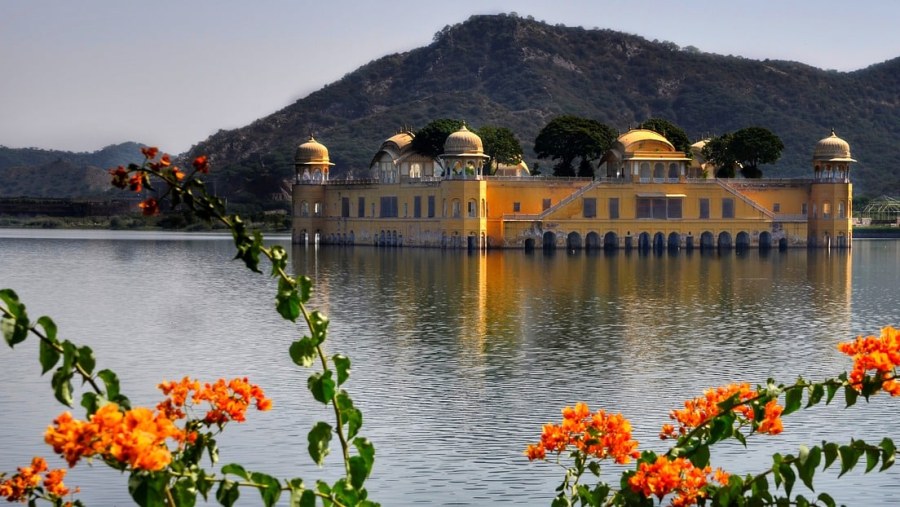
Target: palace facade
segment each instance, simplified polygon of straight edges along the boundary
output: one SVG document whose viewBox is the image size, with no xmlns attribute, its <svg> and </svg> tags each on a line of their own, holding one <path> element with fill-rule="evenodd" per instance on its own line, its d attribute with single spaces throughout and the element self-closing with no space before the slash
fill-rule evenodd
<svg viewBox="0 0 900 507">
<path fill-rule="evenodd" d="M 833 132 L 814 146 L 810 179 L 717 179 L 700 152 L 703 141 L 692 146 L 692 157 L 678 150 L 663 136 L 650 130 L 631 130 L 621 135 L 601 161 L 594 178 L 562 178 L 530 175 L 525 164 L 488 171 L 481 138 L 464 127 L 447 137 L 443 154 L 434 160 L 411 151 L 412 132 L 401 132 L 384 141 L 371 160 L 369 179 L 331 179 L 328 149 L 312 138 L 298 147 L 295 160 L 296 173 L 292 196 L 292 242 L 334 244 L 485 249 L 489 248 L 644 249 L 785 248 L 792 247 L 851 248 L 852 185 L 850 181 L 850 145 Z"/>
</svg>

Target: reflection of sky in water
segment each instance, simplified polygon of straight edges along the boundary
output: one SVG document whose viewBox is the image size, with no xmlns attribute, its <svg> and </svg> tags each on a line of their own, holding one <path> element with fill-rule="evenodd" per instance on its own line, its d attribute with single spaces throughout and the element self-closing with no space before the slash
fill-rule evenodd
<svg viewBox="0 0 900 507">
<path fill-rule="evenodd" d="M 331 317 L 330 351 L 346 353 L 354 363 L 348 387 L 366 417 L 363 433 L 374 441 L 378 454 L 369 490 L 384 505 L 423 503 L 470 505 L 499 503 L 547 505 L 561 476 L 552 465 L 529 464 L 521 454 L 525 444 L 537 440 L 542 423 L 558 420 L 561 407 L 579 401 L 629 416 L 643 448 L 664 449 L 656 435 L 671 409 L 708 387 L 732 381 L 764 382 L 769 375 L 790 382 L 798 371 L 815 379 L 850 366 L 833 348 L 837 342 L 897 321 L 900 242 L 856 242 L 852 254 L 799 251 L 724 255 L 585 255 L 495 252 L 484 255 L 436 250 L 351 248 L 293 249 L 296 267 L 315 279 L 315 305 Z M 131 241 L 109 241 L 119 233 L 50 232 L 99 239 L 17 239 L 15 231 L 0 231 L 0 285 L 16 289 L 33 315 L 50 314 L 59 324 L 61 336 L 94 347 L 99 366 L 116 370 L 135 403 L 152 404 L 160 397 L 153 387 L 164 378 L 248 375 L 274 398 L 276 409 L 229 429 L 222 438 L 223 463 L 235 461 L 280 477 L 332 478 L 336 467 L 318 471 L 308 460 L 305 435 L 313 421 L 330 415 L 312 404 L 304 385 L 308 374 L 291 365 L 285 351 L 297 334 L 272 311 L 273 282 L 232 262 L 230 241 L 131 232 Z M 874 399 L 871 408 L 820 407 L 788 417 L 782 437 L 753 439 L 749 449 L 728 445 L 716 448 L 713 463 L 742 473 L 766 468 L 771 451 L 796 452 L 797 445 L 845 437 L 848 430 L 870 440 L 889 435 L 896 422 L 896 400 Z M 40 378 L 35 343 L 25 343 L 21 350 L 0 352 L 4 433 L 0 437 L 0 469 L 10 470 L 46 449 L 39 433 L 60 410 L 52 400 L 48 378 Z M 816 487 L 855 505 L 885 504 L 898 487 L 890 474 L 853 474 L 834 483 L 834 473 L 816 478 Z M 128 503 L 125 480 L 113 472 L 78 465 L 67 482 L 81 486 L 88 504 Z"/>
</svg>

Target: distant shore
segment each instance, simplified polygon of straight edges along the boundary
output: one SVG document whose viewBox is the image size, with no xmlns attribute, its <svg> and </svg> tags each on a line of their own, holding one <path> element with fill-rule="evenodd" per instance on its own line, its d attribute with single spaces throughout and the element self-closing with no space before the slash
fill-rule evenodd
<svg viewBox="0 0 900 507">
<path fill-rule="evenodd" d="M 870 226 L 866 227 L 853 227 L 853 239 L 883 239 L 900 238 L 900 227 L 878 226 Z"/>
</svg>

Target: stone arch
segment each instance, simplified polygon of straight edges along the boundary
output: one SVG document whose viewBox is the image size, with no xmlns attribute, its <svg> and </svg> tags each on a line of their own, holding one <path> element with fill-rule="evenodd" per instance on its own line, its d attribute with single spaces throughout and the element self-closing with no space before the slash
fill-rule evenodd
<svg viewBox="0 0 900 507">
<path fill-rule="evenodd" d="M 665 235 L 661 232 L 656 232 L 653 238 L 653 249 L 659 251 L 663 250 L 665 243 Z"/>
<path fill-rule="evenodd" d="M 680 248 L 681 239 L 679 233 L 675 232 L 671 232 L 667 239 L 667 246 L 669 250 L 676 250 Z"/>
<path fill-rule="evenodd" d="M 665 170 L 665 166 L 662 162 L 658 162 L 654 164 L 653 177 L 655 179 L 662 179 L 666 177 Z"/>
<path fill-rule="evenodd" d="M 599 249 L 601 245 L 601 240 L 599 235 L 597 232 L 591 231 L 586 235 L 585 242 L 585 249 L 590 250 Z"/>
<path fill-rule="evenodd" d="M 531 252 L 534 250 L 535 246 L 535 240 L 532 238 L 527 238 L 524 243 L 524 247 L 526 251 L 527 252 Z"/>
<path fill-rule="evenodd" d="M 700 246 L 701 250 L 707 249 L 711 249 L 715 246 L 714 243 L 714 238 L 713 234 L 709 231 L 705 231 L 701 234 L 700 241 Z"/>
<path fill-rule="evenodd" d="M 778 242 L 778 246 L 779 250 L 786 250 L 788 246 L 788 242 L 787 238 L 783 237 L 781 238 L 780 238 Z"/>
<path fill-rule="evenodd" d="M 746 231 L 742 231 L 737 234 L 735 241 L 735 245 L 737 249 L 744 250 L 748 249 L 750 245 L 750 235 Z"/>
<path fill-rule="evenodd" d="M 732 248 L 732 238 L 730 233 L 726 231 L 722 231 L 719 235 L 717 241 L 717 245 L 720 250 L 724 249 L 728 249 Z"/>
<path fill-rule="evenodd" d="M 606 250 L 613 250 L 618 248 L 618 237 L 615 232 L 610 231 L 604 236 L 603 245 Z"/>
<path fill-rule="evenodd" d="M 542 239 L 543 239 L 542 243 L 544 250 L 552 250 L 556 248 L 556 242 L 557 240 L 555 232 L 548 231 L 544 233 Z"/>
<path fill-rule="evenodd" d="M 574 231 L 567 234 L 566 245 L 567 249 L 569 250 L 582 249 L 582 240 L 581 236 L 578 232 Z"/>
<path fill-rule="evenodd" d="M 638 249 L 645 251 L 650 249 L 651 243 L 651 239 L 649 233 L 645 232 L 641 232 L 638 238 Z"/>
<path fill-rule="evenodd" d="M 769 250 L 772 246 L 772 235 L 768 231 L 764 231 L 759 234 L 759 240 L 758 238 L 759 246 L 760 250 Z"/>
</svg>

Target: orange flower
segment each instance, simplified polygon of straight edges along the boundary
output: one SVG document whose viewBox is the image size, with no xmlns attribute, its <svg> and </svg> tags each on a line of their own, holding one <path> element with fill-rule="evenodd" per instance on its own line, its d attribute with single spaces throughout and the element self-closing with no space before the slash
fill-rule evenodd
<svg viewBox="0 0 900 507">
<path fill-rule="evenodd" d="M 235 378 L 226 383 L 225 379 L 220 379 L 212 384 L 204 384 L 202 389 L 198 381 L 185 377 L 180 382 L 162 382 L 159 387 L 169 398 L 157 406 L 158 410 L 174 418 L 181 418 L 186 416 L 182 409 L 187 406 L 190 396 L 190 404 L 196 404 L 207 401 L 211 406 L 203 421 L 208 424 L 223 424 L 231 420 L 241 422 L 246 419 L 245 414 L 251 403 L 255 403 L 257 410 L 264 411 L 271 410 L 272 402 L 258 385 L 249 384 L 247 378 Z"/>
<path fill-rule="evenodd" d="M 153 216 L 159 214 L 159 206 L 157 200 L 154 198 L 149 198 L 137 205 L 141 208 L 143 216 Z"/>
<path fill-rule="evenodd" d="M 97 455 L 129 465 L 133 468 L 155 471 L 165 468 L 171 461 L 171 453 L 166 445 L 166 440 L 171 439 L 181 442 L 186 436 L 164 414 L 156 413 L 141 407 L 122 413 L 117 404 L 111 403 L 102 407 L 87 421 L 74 420 L 68 412 L 61 414 L 47 430 L 45 434 L 45 440 L 55 451 L 66 459 L 70 467 L 75 465 L 79 459 Z"/>
<path fill-rule="evenodd" d="M 48 470 L 46 462 L 42 457 L 34 457 L 30 466 L 26 467 L 19 467 L 17 474 L 4 481 L 0 482 L 0 497 L 6 498 L 10 502 L 18 501 L 23 502 L 29 501 L 33 491 L 42 483 L 40 474 L 46 472 L 46 476 L 43 481 L 47 493 L 56 497 L 62 497 L 70 492 L 62 483 L 62 479 L 67 471 L 60 469 Z"/>
<path fill-rule="evenodd" d="M 122 189 L 126 188 L 129 184 L 128 176 L 128 172 L 125 167 L 120 165 L 115 169 L 110 169 L 109 172 L 113 177 L 111 182 L 113 186 Z"/>
<path fill-rule="evenodd" d="M 150 160 L 155 159 L 157 155 L 159 150 L 155 147 L 141 147 L 141 152 L 145 157 L 145 158 Z"/>
<path fill-rule="evenodd" d="M 618 463 L 625 464 L 640 455 L 637 450 L 638 442 L 631 439 L 631 423 L 620 414 L 607 414 L 603 409 L 592 414 L 586 404 L 579 402 L 573 407 L 566 407 L 562 410 L 563 420 L 560 425 L 548 424 L 543 426 L 541 441 L 537 444 L 530 444 L 524 453 L 530 460 L 545 459 L 547 451 L 561 453 L 568 449 L 574 450 L 601 459 L 609 457 Z"/>
<path fill-rule="evenodd" d="M 701 425 L 720 414 L 721 410 L 718 405 L 722 402 L 736 395 L 738 396 L 738 401 L 744 401 L 756 397 L 757 393 L 750 388 L 749 383 L 731 384 L 713 389 L 706 390 L 702 396 L 686 401 L 682 410 L 671 410 L 670 419 L 679 423 L 678 432 L 682 435 L 686 434 L 691 430 Z M 733 408 L 732 410 L 748 419 L 753 420 L 753 409 L 747 405 L 741 405 Z M 665 425 L 660 435 L 663 439 L 673 437 L 675 432 L 671 425 Z"/>
<path fill-rule="evenodd" d="M 131 191 L 138 192 L 142 191 L 144 185 L 147 181 L 147 177 L 144 173 L 138 172 L 133 174 L 129 180 L 128 179 L 128 184 Z"/>
<path fill-rule="evenodd" d="M 900 365 L 900 331 L 889 326 L 882 329 L 879 337 L 872 336 L 858 337 L 853 341 L 838 344 L 838 350 L 852 357 L 854 361 L 853 369 L 849 376 L 850 383 L 855 385 L 855 389 L 861 389 L 860 383 L 869 371 L 873 371 L 876 377 L 882 379 L 882 388 L 893 396 L 900 396 L 900 384 L 896 377 L 896 367 Z"/>
<path fill-rule="evenodd" d="M 205 174 L 209 172 L 209 163 L 207 155 L 203 155 L 195 158 L 192 163 L 195 170 Z"/>
<path fill-rule="evenodd" d="M 628 479 L 628 483 L 633 492 L 639 493 L 648 498 L 655 496 L 660 500 L 670 494 L 675 494 L 671 505 L 677 507 L 687 506 L 696 504 L 699 499 L 707 496 L 706 487 L 708 483 L 708 477 L 712 472 L 711 467 L 697 468 L 688 460 L 684 458 L 677 458 L 671 460 L 665 456 L 661 456 L 653 463 L 641 463 L 636 473 Z M 714 475 L 714 480 L 721 484 L 727 484 L 728 474 L 718 468 Z"/>
<path fill-rule="evenodd" d="M 783 425 L 780 417 L 785 407 L 778 405 L 777 400 L 773 399 L 766 404 L 764 418 L 760 423 L 758 429 L 759 433 L 765 433 L 773 435 L 777 435 L 783 431 Z"/>
</svg>

